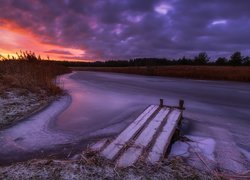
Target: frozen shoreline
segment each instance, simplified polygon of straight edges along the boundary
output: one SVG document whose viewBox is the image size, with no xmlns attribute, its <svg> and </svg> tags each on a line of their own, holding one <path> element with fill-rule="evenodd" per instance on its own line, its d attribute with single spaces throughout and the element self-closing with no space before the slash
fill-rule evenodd
<svg viewBox="0 0 250 180">
<path fill-rule="evenodd" d="M 230 171 L 236 173 L 243 173 L 249 170 L 250 166 L 249 162 L 249 152 L 245 151 L 242 154 L 242 150 L 233 144 L 227 144 L 229 143 L 224 141 L 220 141 L 207 137 L 200 137 L 196 136 L 186 135 L 186 137 L 190 140 L 186 141 L 179 141 L 175 142 L 172 146 L 171 152 L 169 156 L 172 157 L 178 156 L 182 157 L 186 160 L 188 164 L 202 170 L 210 171 L 219 169 L 225 171 Z M 220 147 L 217 146 L 224 146 Z"/>
<path fill-rule="evenodd" d="M 45 92 L 43 91 L 38 92 L 40 93 L 29 92 L 28 90 L 22 89 L 12 88 L 7 91 L 3 97 L 0 97 L 0 128 L 7 128 L 21 122 L 31 116 L 39 112 L 45 108 L 49 104 L 57 98 L 55 97 L 47 97 Z"/>
<path fill-rule="evenodd" d="M 181 80 L 184 82 L 178 82 L 173 78 L 146 77 L 142 76 L 126 75 L 120 75 L 105 73 L 74 72 L 61 77 L 62 87 L 67 90 L 70 96 L 61 98 L 61 99 L 52 103 L 50 107 L 32 117 L 28 120 L 6 130 L 0 132 L 0 144 L 3 148 L 3 152 L 0 152 L 0 162 L 2 157 L 17 153 L 49 148 L 51 146 L 70 144 L 78 143 L 81 141 L 93 140 L 103 136 L 111 136 L 117 134 L 125 127 L 149 104 L 154 104 L 159 97 L 167 99 L 167 104 L 175 104 L 176 97 L 186 99 L 186 105 L 187 109 L 184 113 L 184 135 L 195 142 L 184 143 L 179 141 L 173 145 L 172 155 L 179 155 L 189 159 L 194 159 L 188 163 L 197 167 L 206 169 L 198 156 L 194 157 L 199 153 L 211 169 L 224 168 L 230 171 L 243 172 L 249 169 L 249 153 L 248 149 L 243 148 L 238 145 L 235 140 L 235 134 L 228 128 L 233 125 L 235 119 L 229 118 L 225 123 L 223 115 L 224 111 L 233 106 L 221 106 L 217 103 L 212 106 L 206 102 L 201 94 L 196 95 L 189 91 L 185 96 L 176 94 L 172 91 L 165 93 L 171 89 L 167 86 L 176 86 L 180 83 L 206 85 L 207 82 Z M 242 130 L 241 136 L 244 135 L 244 130 L 249 124 L 245 121 L 240 121 L 246 126 L 239 126 Z M 216 99 L 208 99 L 209 103 L 216 102 Z M 203 98 L 202 101 L 197 101 L 198 98 Z M 226 147 L 226 154 L 222 151 Z M 210 83 L 214 82 L 209 82 L 209 87 L 213 87 Z M 242 107 L 241 112 L 246 113 Z M 216 89 L 221 85 L 216 84 Z M 237 138 L 244 142 L 245 139 Z M 239 88 L 245 91 L 243 86 Z M 236 116 L 242 116 L 239 112 Z M 234 131 L 240 130 L 235 127 Z M 228 156 L 234 158 L 229 160 Z M 202 129 L 207 131 L 202 133 Z M 192 163 L 195 159 L 196 163 Z M 188 94 L 192 95 L 191 98 Z M 181 86 L 185 87 L 185 84 Z"/>
</svg>

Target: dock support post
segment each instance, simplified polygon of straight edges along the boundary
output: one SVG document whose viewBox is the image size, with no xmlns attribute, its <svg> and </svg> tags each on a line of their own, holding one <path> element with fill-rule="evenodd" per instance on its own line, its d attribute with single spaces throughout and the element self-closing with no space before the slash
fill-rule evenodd
<svg viewBox="0 0 250 180">
<path fill-rule="evenodd" d="M 179 100 L 179 108 L 182 109 L 184 108 L 184 100 Z"/>
<path fill-rule="evenodd" d="M 179 122 L 179 126 L 181 126 L 182 121 L 183 117 L 183 110 L 185 109 L 184 106 L 184 100 L 180 99 L 179 102 L 179 108 L 181 111 L 181 118 Z"/>
<path fill-rule="evenodd" d="M 160 99 L 160 105 L 158 106 L 163 107 L 163 99 Z"/>
</svg>

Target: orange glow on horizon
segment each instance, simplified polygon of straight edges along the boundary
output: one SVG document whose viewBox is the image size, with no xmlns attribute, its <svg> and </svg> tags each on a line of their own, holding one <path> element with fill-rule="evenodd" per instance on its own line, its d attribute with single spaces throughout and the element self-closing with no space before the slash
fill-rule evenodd
<svg viewBox="0 0 250 180">
<path fill-rule="evenodd" d="M 77 60 L 71 57 L 80 57 L 85 53 L 84 50 L 74 48 L 70 48 L 52 44 L 42 43 L 41 38 L 36 35 L 30 31 L 26 29 L 22 28 L 18 26 L 14 23 L 6 20 L 0 19 L 0 32 L 1 36 L 0 43 L 0 55 L 7 57 L 8 55 L 16 57 L 16 53 L 19 53 L 21 49 L 21 51 L 30 51 L 36 53 L 36 54 L 41 56 L 43 59 L 47 59 L 48 55 L 51 60 L 59 60 L 80 61 L 91 61 L 89 60 Z M 48 52 L 45 51 L 52 51 L 52 50 L 69 52 L 71 54 L 46 53 Z M 63 58 L 61 57 L 64 56 Z"/>
</svg>

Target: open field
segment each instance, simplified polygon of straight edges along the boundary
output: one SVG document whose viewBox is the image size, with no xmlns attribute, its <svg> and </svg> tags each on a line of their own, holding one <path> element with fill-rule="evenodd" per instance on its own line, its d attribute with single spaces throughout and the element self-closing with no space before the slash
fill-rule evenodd
<svg viewBox="0 0 250 180">
<path fill-rule="evenodd" d="M 91 71 L 110 72 L 121 73 L 134 74 L 154 76 L 166 76 L 170 77 L 189 78 L 193 79 L 216 80 L 222 80 L 237 81 L 250 82 L 250 67 L 246 67 L 220 66 L 151 66 L 147 67 L 75 67 L 71 68 L 74 70 Z"/>
</svg>

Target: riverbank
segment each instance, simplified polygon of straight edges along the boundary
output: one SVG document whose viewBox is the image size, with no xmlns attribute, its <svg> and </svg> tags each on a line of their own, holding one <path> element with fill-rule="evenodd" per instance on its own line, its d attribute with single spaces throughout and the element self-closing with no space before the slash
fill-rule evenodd
<svg viewBox="0 0 250 180">
<path fill-rule="evenodd" d="M 228 66 L 183 66 L 179 65 L 181 66 L 152 66 L 144 67 L 146 66 L 130 67 L 74 67 L 70 68 L 73 70 L 80 71 L 89 71 L 108 72 L 143 75 L 152 76 L 162 76 L 193 79 L 208 80 L 222 80 L 231 81 L 250 82 L 250 67 Z"/>
<path fill-rule="evenodd" d="M 32 92 L 26 89 L 13 88 L 6 90 L 0 97 L 0 129 L 5 128 L 6 128 L 19 122 L 24 119 L 25 119 L 48 106 L 52 101 L 56 100 L 59 96 L 59 95 L 52 96 L 50 95 L 45 91 L 41 90 L 37 92 Z"/>
<path fill-rule="evenodd" d="M 116 75 L 103 73 L 84 72 L 80 72 L 69 75 L 64 81 L 64 88 L 67 89 L 72 96 L 72 101 L 71 105 L 78 104 L 72 108 L 74 110 L 78 107 L 82 115 L 94 115 L 90 109 L 94 107 L 93 112 L 96 112 L 96 107 L 104 110 L 97 119 L 112 119 L 115 115 L 112 113 L 110 118 L 107 117 L 103 118 L 105 113 L 109 112 L 114 112 L 114 107 L 105 109 L 107 100 L 116 107 L 129 111 L 129 107 L 138 107 L 138 104 L 132 104 L 140 102 L 141 97 L 139 99 L 134 96 L 128 96 L 129 90 L 132 89 L 131 93 L 137 92 L 136 89 L 131 88 L 135 83 L 139 87 L 139 82 L 146 86 L 148 86 L 156 89 L 158 93 L 152 92 L 151 96 L 149 91 L 143 98 L 143 109 L 147 105 L 153 103 L 159 96 L 169 100 L 168 102 L 171 102 L 171 97 L 181 97 L 178 95 L 173 96 L 171 93 L 167 98 L 166 93 L 170 89 L 181 89 L 183 88 L 170 87 L 162 87 L 162 85 L 180 84 L 178 79 L 178 83 L 174 83 L 172 79 L 166 83 L 162 82 L 162 78 L 157 80 L 153 77 L 137 77 L 129 77 L 125 75 Z M 114 164 L 111 163 L 109 167 L 102 159 L 96 161 L 101 163 L 99 164 L 91 163 L 92 161 L 85 156 L 87 152 L 85 151 L 83 156 L 74 157 L 73 153 L 69 153 L 68 157 L 63 160 L 51 159 L 48 156 L 43 158 L 43 160 L 37 160 L 39 159 L 14 164 L 10 166 L 2 166 L 0 171 L 2 175 L 3 179 L 10 179 L 16 177 L 28 177 L 32 178 L 41 177 L 39 178 L 48 177 L 58 177 L 62 179 L 68 174 L 73 177 L 79 177 L 96 178 L 109 177 L 108 172 L 112 172 L 114 175 L 114 179 L 130 178 L 134 178 L 133 173 L 137 173 L 135 178 L 143 177 L 144 179 L 148 177 L 153 177 L 165 179 L 169 177 L 172 178 L 181 178 L 175 174 L 189 173 L 197 170 L 191 166 L 187 166 L 189 168 L 179 169 L 174 169 L 168 174 L 164 172 L 176 164 L 176 162 L 171 160 L 165 160 L 156 166 L 140 165 L 126 169 L 116 169 Z M 6 152 L 6 154 L 2 153 L 2 157 L 5 157 L 8 152 L 11 157 L 16 156 L 24 156 L 20 151 L 32 150 L 34 147 L 42 151 L 47 147 L 53 147 L 57 143 L 61 145 L 59 151 L 64 151 L 66 143 L 72 143 L 72 137 L 62 136 L 62 132 L 50 131 L 54 129 L 47 128 L 49 123 L 49 118 L 55 114 L 55 109 L 53 109 L 59 105 L 65 107 L 67 103 L 63 106 L 61 102 L 56 102 L 57 105 L 53 106 L 41 115 L 37 115 L 37 117 L 32 117 L 32 120 L 21 123 L 9 129 L 7 133 L 2 133 L 1 135 L 5 134 L 6 140 L 12 140 L 10 141 L 2 141 L 5 146 L 1 146 L 1 152 Z M 96 124 L 101 124 L 97 121 L 93 122 L 94 117 L 85 118 L 80 122 L 85 122 L 89 120 L 93 124 L 77 124 L 74 126 L 69 126 L 74 122 L 74 118 L 80 118 L 76 111 L 74 111 L 75 117 L 72 115 L 69 122 L 66 117 L 65 121 L 58 121 L 57 127 L 61 124 L 66 129 L 75 130 L 78 126 L 80 133 L 74 137 L 86 138 L 86 134 L 82 134 L 84 130 L 87 131 Z M 198 87 L 207 86 L 206 88 L 209 93 L 214 92 L 209 88 L 214 87 L 208 82 L 204 82 L 196 81 L 192 83 L 198 83 Z M 188 113 L 192 107 L 190 103 L 192 99 L 189 99 L 187 105 L 187 111 L 184 116 L 189 119 L 184 120 L 186 125 L 191 118 Z M 214 169 L 208 172 L 208 176 L 214 177 L 219 175 L 221 178 L 221 169 Z M 120 131 L 116 126 L 109 126 L 116 123 L 113 120 L 112 123 L 106 122 L 107 127 L 116 133 Z M 191 86 L 190 90 L 195 88 L 190 81 L 181 83 L 183 87 Z M 186 175 L 184 174 L 182 179 L 187 178 L 203 179 L 203 176 L 196 175 L 197 177 Z M 114 86 L 110 86 L 113 91 L 104 88 L 103 82 L 105 83 L 109 82 Z M 178 167 L 186 166 L 186 162 L 179 158 L 176 158 L 181 160 L 177 162 Z M 126 118 L 119 116 L 121 120 L 117 119 L 116 122 L 123 122 L 122 128 L 126 124 L 125 122 Z M 113 99 L 109 97 L 114 97 L 116 90 L 119 91 L 119 96 Z M 119 83 L 125 84 L 128 89 L 120 88 Z M 206 149 L 205 153 L 207 153 L 208 146 L 204 145 L 204 141 L 202 141 L 202 146 Z M 191 98 L 198 93 L 190 94 L 189 92 L 188 97 Z M 225 88 L 229 89 L 231 92 L 230 84 L 227 84 Z M 224 149 L 226 144 L 233 144 L 231 143 L 221 143 Z M 250 92 L 241 87 L 240 90 L 246 92 Z M 247 101 L 248 95 L 241 97 Z M 96 89 L 89 87 L 91 82 Z M 94 102 L 89 98 L 94 98 L 95 104 L 88 102 Z M 237 176 L 246 177 L 246 174 L 237 175 Z M 239 98 L 236 92 L 231 94 L 236 95 L 238 100 Z M 76 149 L 76 145 L 72 144 L 72 148 Z M 129 99 L 134 102 L 126 101 L 124 99 Z M 228 98 L 231 102 L 234 97 Z M 160 87 L 156 84 L 159 80 Z M 59 112 L 62 108 L 58 108 L 57 112 Z M 72 114 L 69 107 L 69 115 Z M 233 142 L 230 138 L 227 142 Z M 113 84 L 117 80 L 118 84 Z M 162 89 L 162 93 L 158 91 L 160 89 Z M 87 102 L 86 107 L 83 102 Z M 233 125 L 235 130 L 237 125 Z M 196 114 L 198 112 L 196 108 L 195 110 Z M 120 111 L 116 112 L 121 115 Z M 107 133 L 107 129 L 106 129 L 104 134 Z M 140 90 L 140 94 L 142 95 L 142 91 Z M 207 98 L 211 99 L 207 94 Z M 204 100 L 204 96 L 202 96 L 202 100 Z M 96 132 L 94 128 L 92 132 Z M 73 159 L 69 159 L 72 155 Z M 238 162 L 241 160 L 236 158 Z M 119 175 L 115 175 L 117 171 Z M 132 111 L 127 114 L 132 114 Z M 89 163 L 91 164 L 86 163 L 86 159 Z M 102 129 L 99 127 L 95 129 Z M 199 85 L 203 82 L 202 86 Z M 210 110 L 214 113 L 213 109 Z M 212 119 L 211 117 L 206 120 Z M 82 101 L 82 105 L 79 101 Z M 105 102 L 102 104 L 99 102 Z M 84 111 L 88 111 L 85 114 Z M 87 127 L 87 130 L 83 129 Z M 107 166 L 110 169 L 106 169 Z M 152 168 L 155 171 L 151 171 Z M 99 176 L 95 176 L 96 173 Z"/>
<path fill-rule="evenodd" d="M 63 94 L 63 90 L 59 86 L 60 82 L 58 81 L 57 76 L 63 74 L 71 72 L 67 67 L 43 60 L 38 56 L 33 53 L 29 52 L 21 52 L 21 54 L 17 54 L 18 58 L 12 57 L 5 58 L 0 55 L 0 129 L 14 124 L 18 122 L 22 119 L 26 118 L 30 115 L 35 113 L 42 109 Z"/>
<path fill-rule="evenodd" d="M 30 179 L 34 178 L 39 179 L 149 179 L 189 179 L 215 179 L 216 176 L 214 174 L 202 171 L 199 170 L 187 165 L 181 158 L 175 158 L 171 160 L 165 160 L 157 165 L 153 165 L 138 163 L 134 166 L 126 168 L 118 168 L 111 162 L 106 160 L 98 156 L 95 152 L 87 151 L 87 150 L 76 156 L 70 160 L 57 160 L 53 159 L 35 160 L 13 164 L 13 165 L 2 167 L 0 167 L 0 179 Z"/>
<path fill-rule="evenodd" d="M 170 179 L 202 179 L 212 180 L 215 179 L 249 179 L 250 173 L 246 172 L 242 174 L 237 174 L 226 171 L 206 171 L 195 168 L 189 165 L 180 157 L 175 157 L 170 159 L 166 159 L 154 165 L 141 162 L 137 162 L 134 166 L 123 168 L 116 167 L 114 163 L 99 156 L 97 152 L 91 151 L 87 149 L 80 154 L 76 155 L 72 158 L 67 160 L 49 159 L 36 159 L 7 166 L 0 167 L 0 179 Z"/>
<path fill-rule="evenodd" d="M 72 158 L 56 159 L 50 159 L 49 157 L 41 159 L 35 159 L 27 161 L 0 166 L 0 179 L 30 179 L 34 178 L 43 179 L 50 179 L 54 178 L 65 179 L 80 179 L 84 178 L 91 179 L 101 179 L 105 178 L 120 179 L 145 179 L 149 178 L 166 179 L 187 178 L 210 179 L 214 179 L 215 175 L 209 172 L 201 171 L 186 164 L 181 158 L 177 158 L 170 160 L 166 160 L 156 165 L 143 164 L 139 163 L 135 166 L 123 169 L 115 167 L 115 164 L 102 158 L 95 153 L 85 149 L 81 154 L 74 155 Z M 43 91 L 39 95 L 31 92 L 24 92 L 24 90 L 18 89 L 13 89 L 5 93 L 5 98 L 0 101 L 3 107 L 0 112 L 1 116 L 2 127 L 6 127 L 8 125 L 14 125 L 22 119 L 33 114 L 53 100 L 56 97 L 42 96 L 47 94 Z"/>
</svg>

